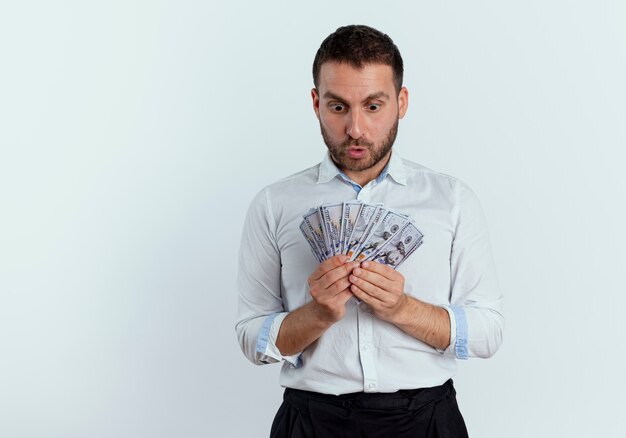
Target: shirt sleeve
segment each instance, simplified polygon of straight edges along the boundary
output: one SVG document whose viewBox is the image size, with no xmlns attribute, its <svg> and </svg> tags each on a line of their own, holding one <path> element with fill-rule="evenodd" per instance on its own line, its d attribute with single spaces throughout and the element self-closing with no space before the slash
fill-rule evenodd
<svg viewBox="0 0 626 438">
<path fill-rule="evenodd" d="M 282 356 L 275 344 L 281 323 L 288 313 L 284 309 L 281 293 L 281 266 L 280 253 L 276 240 L 276 226 L 270 207 L 267 187 L 253 199 L 245 219 L 239 254 L 239 267 L 237 283 L 239 292 L 238 315 L 236 329 L 239 344 L 245 356 L 255 364 L 275 363 L 285 359 L 295 367 L 298 363 L 299 355 L 291 356 Z"/>
<path fill-rule="evenodd" d="M 446 306 L 451 322 L 450 345 L 443 354 L 452 355 L 460 359 L 466 359 L 470 357 L 491 357 L 498 349 L 501 344 L 504 325 L 504 318 L 502 312 L 502 296 L 497 280 L 485 217 L 481 206 L 475 194 L 463 182 L 457 182 L 456 189 L 457 200 L 456 227 L 450 257 L 451 281 L 450 306 Z"/>
</svg>

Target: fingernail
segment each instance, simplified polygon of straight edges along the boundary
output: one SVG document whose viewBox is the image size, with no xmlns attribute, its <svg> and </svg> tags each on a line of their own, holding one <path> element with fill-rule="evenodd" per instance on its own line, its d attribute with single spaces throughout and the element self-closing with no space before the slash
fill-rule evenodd
<svg viewBox="0 0 626 438">
<path fill-rule="evenodd" d="M 348 259 L 347 256 L 343 255 L 342 254 L 339 258 L 339 260 L 341 263 L 345 263 L 347 260 Z"/>
<path fill-rule="evenodd" d="M 353 274 L 355 275 L 359 275 L 361 274 L 361 270 L 360 268 L 356 268 L 353 270 Z"/>
<path fill-rule="evenodd" d="M 369 262 L 365 261 L 366 262 L 362 262 L 361 265 L 363 268 L 367 268 L 369 266 Z"/>
</svg>

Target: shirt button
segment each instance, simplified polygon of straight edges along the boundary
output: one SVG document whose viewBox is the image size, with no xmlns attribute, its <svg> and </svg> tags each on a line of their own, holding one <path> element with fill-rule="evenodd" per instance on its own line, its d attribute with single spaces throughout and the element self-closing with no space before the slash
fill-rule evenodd
<svg viewBox="0 0 626 438">
<path fill-rule="evenodd" d="M 376 384 L 372 383 L 371 383 L 369 384 L 368 385 L 368 389 L 374 389 L 376 388 Z"/>
<path fill-rule="evenodd" d="M 365 345 L 361 348 L 365 351 L 367 351 L 369 348 L 369 346 L 367 345 Z"/>
</svg>

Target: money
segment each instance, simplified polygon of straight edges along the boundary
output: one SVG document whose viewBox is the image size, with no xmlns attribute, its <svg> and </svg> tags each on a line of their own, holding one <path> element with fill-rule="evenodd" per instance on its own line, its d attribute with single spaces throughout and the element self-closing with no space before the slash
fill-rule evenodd
<svg viewBox="0 0 626 438">
<path fill-rule="evenodd" d="M 357 201 L 348 201 L 341 203 L 323 205 L 311 209 L 303 215 L 300 230 L 312 251 L 317 261 L 321 262 L 335 255 L 344 254 L 351 260 L 359 261 L 372 260 L 389 266 L 395 269 L 423 244 L 423 235 L 409 216 L 393 209 L 388 209 L 380 204 L 368 204 Z"/>
<path fill-rule="evenodd" d="M 327 243 L 332 254 L 333 255 L 337 255 L 341 253 L 341 246 L 340 237 L 343 203 L 338 204 L 318 207 L 322 216 L 327 238 Z"/>
<path fill-rule="evenodd" d="M 392 237 L 374 254 L 370 255 L 369 259 L 396 268 L 411 254 L 422 244 L 423 235 L 412 222 L 408 222 L 405 226 Z"/>
<path fill-rule="evenodd" d="M 313 232 L 311 230 L 304 221 L 300 225 L 300 229 L 305 238 L 309 244 L 318 262 L 322 262 L 323 260 L 321 257 L 321 252 L 313 236 Z"/>
<path fill-rule="evenodd" d="M 369 259 L 374 254 L 380 251 L 381 248 L 406 225 L 409 221 L 406 216 L 390 210 L 388 210 L 380 222 L 375 224 L 366 240 L 361 247 L 355 259 L 357 261 L 361 261 Z"/>
<path fill-rule="evenodd" d="M 324 260 L 330 257 L 330 252 L 326 244 L 326 240 L 323 229 L 322 219 L 317 208 L 310 211 L 303 216 L 303 220 L 308 230 L 310 230 L 318 249 L 320 258 Z"/>
<path fill-rule="evenodd" d="M 379 208 L 379 206 L 364 204 L 361 208 L 358 215 L 352 232 L 348 240 L 348 244 L 343 253 L 347 255 L 351 258 L 356 255 L 356 250 L 360 247 L 369 228 L 371 219 Z"/>
<path fill-rule="evenodd" d="M 359 242 L 357 246 L 351 248 L 351 252 L 349 255 L 352 260 L 356 260 L 358 256 L 370 238 L 374 229 L 378 227 L 384 216 L 385 216 L 388 210 L 383 207 L 378 207 L 372 216 L 366 228 L 364 233 L 359 237 Z"/>
<path fill-rule="evenodd" d="M 349 239 L 354 229 L 355 224 L 361 208 L 363 204 L 360 202 L 344 202 L 343 207 L 341 223 L 341 227 L 340 238 L 341 243 L 340 250 L 342 254 L 347 247 Z"/>
</svg>

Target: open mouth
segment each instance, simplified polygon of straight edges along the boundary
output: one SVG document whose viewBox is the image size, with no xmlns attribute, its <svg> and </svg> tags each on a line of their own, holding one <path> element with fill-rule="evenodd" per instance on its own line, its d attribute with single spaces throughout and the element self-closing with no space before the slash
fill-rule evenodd
<svg viewBox="0 0 626 438">
<path fill-rule="evenodd" d="M 353 159 L 358 159 L 362 158 L 366 155 L 367 151 L 367 149 L 362 147 L 353 147 L 355 146 L 348 148 L 347 153 L 348 157 L 349 157 Z"/>
</svg>

